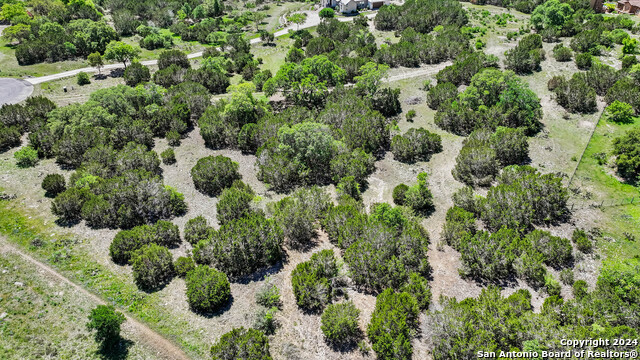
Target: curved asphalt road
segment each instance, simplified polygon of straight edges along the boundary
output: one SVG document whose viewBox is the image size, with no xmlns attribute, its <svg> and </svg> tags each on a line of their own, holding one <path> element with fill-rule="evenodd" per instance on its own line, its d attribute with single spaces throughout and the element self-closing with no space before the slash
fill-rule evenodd
<svg viewBox="0 0 640 360">
<path fill-rule="evenodd" d="M 9 78 L 0 78 L 0 106 L 7 104 L 14 104 L 22 101 L 29 97 L 33 91 L 33 85 L 30 83 L 24 80 Z"/>
</svg>

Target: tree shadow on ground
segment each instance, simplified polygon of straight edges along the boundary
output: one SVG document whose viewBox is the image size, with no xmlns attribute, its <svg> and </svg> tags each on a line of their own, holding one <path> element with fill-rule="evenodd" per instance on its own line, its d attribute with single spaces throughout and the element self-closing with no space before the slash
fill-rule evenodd
<svg viewBox="0 0 640 360">
<path fill-rule="evenodd" d="M 129 348 L 135 343 L 128 339 L 120 338 L 115 344 L 105 345 L 98 350 L 98 354 L 101 359 L 108 360 L 123 360 L 127 358 L 129 353 Z"/>
</svg>

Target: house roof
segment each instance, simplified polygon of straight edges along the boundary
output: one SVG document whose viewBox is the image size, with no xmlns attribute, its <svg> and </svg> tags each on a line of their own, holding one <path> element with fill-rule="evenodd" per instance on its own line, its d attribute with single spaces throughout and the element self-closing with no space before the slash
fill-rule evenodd
<svg viewBox="0 0 640 360">
<path fill-rule="evenodd" d="M 621 0 L 617 2 L 622 4 L 629 3 L 633 6 L 640 7 L 640 0 Z"/>
</svg>

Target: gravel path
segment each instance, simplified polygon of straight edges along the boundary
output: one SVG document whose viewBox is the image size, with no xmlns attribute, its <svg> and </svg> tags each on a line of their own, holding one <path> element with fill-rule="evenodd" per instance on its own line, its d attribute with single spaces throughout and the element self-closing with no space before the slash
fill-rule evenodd
<svg viewBox="0 0 640 360">
<path fill-rule="evenodd" d="M 187 355 L 177 346 L 140 322 L 134 319 L 128 315 L 124 314 L 127 321 L 123 326 L 128 327 L 151 349 L 156 351 L 156 359 L 177 360 L 188 360 Z M 14 253 L 22 257 L 26 261 L 36 266 L 43 272 L 59 281 L 63 282 L 71 286 L 79 293 L 90 298 L 97 304 L 107 305 L 107 303 L 101 298 L 73 282 L 49 266 L 39 261 L 10 244 L 4 239 L 0 237 L 0 254 L 8 252 Z"/>
<path fill-rule="evenodd" d="M 33 88 L 32 84 L 23 80 L 16 79 L 10 78 L 0 78 L 0 106 L 6 104 L 14 104 L 19 102 L 27 98 L 33 92 Z"/>
</svg>

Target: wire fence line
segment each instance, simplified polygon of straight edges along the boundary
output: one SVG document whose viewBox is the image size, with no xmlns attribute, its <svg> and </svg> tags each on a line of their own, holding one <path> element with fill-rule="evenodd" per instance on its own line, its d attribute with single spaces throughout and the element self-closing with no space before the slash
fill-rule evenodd
<svg viewBox="0 0 640 360">
<path fill-rule="evenodd" d="M 613 199 L 605 199 L 597 201 L 593 200 L 587 201 L 581 201 L 569 200 L 567 204 L 568 209 L 572 211 L 575 210 L 591 208 L 604 208 L 621 206 L 632 205 L 640 206 L 640 197 L 627 197 L 629 198 Z"/>
</svg>

